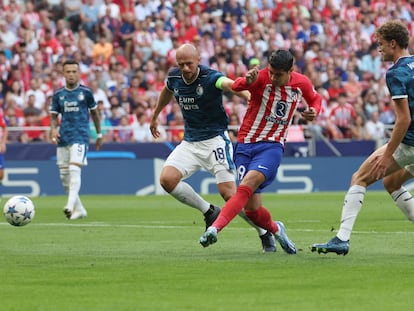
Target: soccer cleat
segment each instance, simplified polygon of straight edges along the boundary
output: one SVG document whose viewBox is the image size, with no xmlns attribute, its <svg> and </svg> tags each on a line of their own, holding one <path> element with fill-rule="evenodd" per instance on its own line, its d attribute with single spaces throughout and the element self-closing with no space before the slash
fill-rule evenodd
<svg viewBox="0 0 414 311">
<path fill-rule="evenodd" d="M 335 236 L 335 237 L 331 239 L 331 240 L 324 244 L 313 244 L 311 247 L 311 251 L 314 252 L 322 253 L 326 254 L 330 252 L 336 253 L 338 255 L 343 255 L 345 256 L 349 251 L 349 241 L 343 241 L 339 239 L 339 238 Z"/>
<path fill-rule="evenodd" d="M 262 247 L 263 253 L 277 252 L 276 251 L 276 247 L 274 238 L 271 232 L 267 231 L 265 234 L 260 236 L 261 241 L 262 243 Z"/>
<path fill-rule="evenodd" d="M 275 222 L 279 229 L 277 233 L 274 234 L 275 238 L 278 242 L 284 251 L 289 254 L 296 254 L 296 249 L 295 245 L 288 237 L 284 226 L 282 222 L 278 221 L 275 221 Z"/>
<path fill-rule="evenodd" d="M 217 229 L 214 227 L 209 227 L 205 232 L 200 238 L 199 243 L 204 247 L 206 247 L 217 242 L 218 239 L 217 234 Z"/>
<path fill-rule="evenodd" d="M 83 218 L 87 217 L 87 212 L 84 208 L 81 210 L 75 210 L 71 215 L 69 219 L 72 220 L 80 219 Z"/>
<path fill-rule="evenodd" d="M 73 210 L 66 207 L 64 207 L 63 211 L 67 219 L 70 219 L 72 215 L 73 211 Z"/>
<path fill-rule="evenodd" d="M 206 226 L 206 230 L 212 225 L 217 218 L 220 212 L 220 208 L 216 206 L 212 205 L 211 204 L 209 210 L 205 213 L 204 214 L 204 219 Z"/>
</svg>

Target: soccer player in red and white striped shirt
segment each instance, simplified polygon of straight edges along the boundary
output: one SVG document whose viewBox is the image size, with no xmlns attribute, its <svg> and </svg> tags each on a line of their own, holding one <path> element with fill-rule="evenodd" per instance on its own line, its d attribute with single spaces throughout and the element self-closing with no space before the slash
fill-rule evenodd
<svg viewBox="0 0 414 311">
<path fill-rule="evenodd" d="M 293 70 L 294 56 L 287 50 L 276 50 L 269 54 L 267 68 L 260 70 L 256 67 L 248 71 L 245 77 L 237 78 L 231 87 L 235 91 L 249 90 L 251 94 L 249 105 L 238 134 L 238 143 L 235 148 L 234 157 L 240 182 L 235 195 L 226 203 L 217 219 L 206 231 L 200 239 L 200 243 L 205 247 L 216 242 L 218 233 L 244 208 L 246 215 L 257 225 L 273 233 L 275 237 L 285 252 L 292 254 L 296 253 L 295 244 L 287 237 L 283 223 L 279 221 L 273 221 L 269 211 L 263 207 L 261 193 L 263 189 L 274 181 L 279 166 L 281 161 L 288 129 L 299 103 L 303 103 L 308 107 L 301 115 L 308 121 L 315 120 L 320 110 L 321 104 L 321 97 L 314 88 L 309 78 Z"/>
</svg>

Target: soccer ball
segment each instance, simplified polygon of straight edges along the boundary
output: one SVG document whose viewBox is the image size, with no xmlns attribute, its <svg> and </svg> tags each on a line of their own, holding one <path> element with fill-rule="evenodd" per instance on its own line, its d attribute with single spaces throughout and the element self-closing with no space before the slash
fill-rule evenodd
<svg viewBox="0 0 414 311">
<path fill-rule="evenodd" d="M 31 222 L 35 215 L 35 207 L 32 201 L 28 197 L 20 195 L 18 195 L 10 198 L 5 204 L 3 210 L 6 219 L 11 225 L 16 226 L 23 226 Z"/>
</svg>

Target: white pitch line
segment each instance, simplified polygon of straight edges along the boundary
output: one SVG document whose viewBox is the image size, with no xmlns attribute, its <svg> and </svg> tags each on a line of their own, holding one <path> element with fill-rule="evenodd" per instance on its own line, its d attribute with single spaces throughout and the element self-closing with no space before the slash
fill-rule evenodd
<svg viewBox="0 0 414 311">
<path fill-rule="evenodd" d="M 176 225 L 167 225 L 155 224 L 151 225 L 137 224 L 115 224 L 99 222 L 85 223 L 73 223 L 75 222 L 68 223 L 63 222 L 61 223 L 31 223 L 26 226 L 45 227 L 75 227 L 108 228 L 110 227 L 117 228 L 148 229 L 183 229 L 188 228 L 194 226 L 188 225 L 184 226 Z M 414 234 L 414 231 L 397 231 L 393 232 L 377 231 L 353 231 L 353 233 L 360 234 Z M 324 229 L 307 229 L 304 228 L 300 229 L 289 229 L 289 231 L 300 232 L 327 232 L 330 230 Z M 245 230 L 256 230 L 253 228 L 243 228 L 227 227 L 226 230 L 244 231 Z M 7 223 L 0 223 L 0 225 L 4 225 L 11 226 Z M 335 234 L 336 230 L 329 233 Z M 158 223 L 163 223 L 161 222 L 155 222 Z"/>
</svg>

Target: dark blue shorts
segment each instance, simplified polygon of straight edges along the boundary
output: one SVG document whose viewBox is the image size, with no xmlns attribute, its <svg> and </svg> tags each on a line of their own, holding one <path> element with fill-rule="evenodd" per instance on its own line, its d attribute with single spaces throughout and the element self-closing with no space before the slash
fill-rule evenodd
<svg viewBox="0 0 414 311">
<path fill-rule="evenodd" d="M 238 176 L 238 180 L 241 181 L 248 171 L 253 170 L 259 171 L 265 176 L 265 180 L 254 193 L 261 193 L 264 188 L 273 182 L 276 176 L 278 168 L 280 164 L 284 150 L 284 148 L 282 144 L 275 142 L 259 142 L 257 143 L 242 144 L 240 143 L 236 144 L 235 148 L 234 157 L 235 163 L 237 167 Z"/>
<path fill-rule="evenodd" d="M 4 169 L 4 154 L 0 153 L 0 169 Z"/>
</svg>

